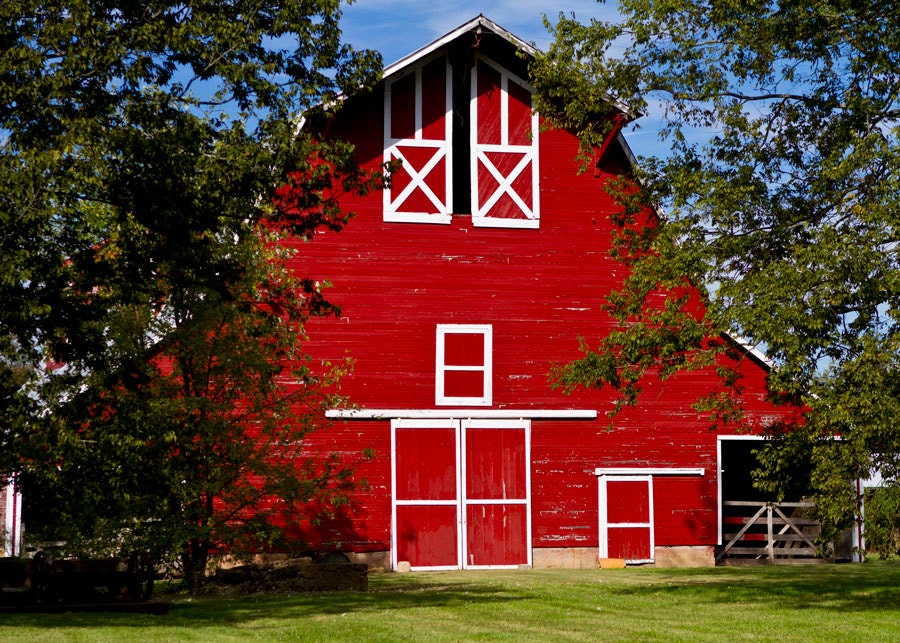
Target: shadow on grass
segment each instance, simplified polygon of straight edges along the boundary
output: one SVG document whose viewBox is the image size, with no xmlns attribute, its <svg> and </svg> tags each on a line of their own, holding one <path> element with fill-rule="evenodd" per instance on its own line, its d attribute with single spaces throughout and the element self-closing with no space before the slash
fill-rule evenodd
<svg viewBox="0 0 900 643">
<path fill-rule="evenodd" d="M 766 609 L 822 609 L 834 611 L 900 613 L 900 563 L 878 563 L 862 565 L 827 565 L 679 570 L 642 569 L 614 570 L 562 570 L 503 572 L 460 572 L 372 576 L 369 592 L 246 596 L 161 596 L 157 598 L 174 602 L 169 615 L 78 614 L 0 615 L 0 625 L 31 625 L 62 629 L 102 627 L 166 627 L 200 629 L 205 627 L 237 625 L 261 619 L 300 619 L 349 614 L 369 614 L 378 619 L 390 618 L 390 613 L 432 608 L 464 612 L 467 604 L 533 612 L 596 610 L 597 599 L 620 603 L 619 609 L 632 609 L 635 605 L 688 603 L 702 610 L 757 605 Z"/>
<path fill-rule="evenodd" d="M 648 574 L 642 583 L 608 588 L 611 594 L 636 596 L 653 594 L 670 598 L 679 597 L 722 605 L 758 603 L 769 604 L 771 608 L 784 607 L 799 609 L 823 608 L 862 612 L 881 611 L 900 612 L 900 563 L 874 563 L 862 564 L 785 565 L 773 566 L 717 568 L 702 570 L 682 570 L 677 573 L 662 573 L 656 578 Z"/>
<path fill-rule="evenodd" d="M 18 614 L 0 616 L 0 626 L 39 623 L 45 627 L 57 628 L 155 626 L 195 628 L 205 625 L 235 625 L 259 619 L 297 619 L 354 613 L 400 611 L 422 608 L 461 608 L 467 604 L 502 604 L 539 598 L 536 593 L 502 585 L 495 585 L 482 578 L 468 582 L 444 583 L 409 575 L 399 579 L 392 579 L 365 592 L 334 592 L 305 594 L 241 595 L 212 595 L 194 596 L 165 594 L 154 596 L 154 600 L 173 601 L 171 611 L 163 616 L 106 613 Z"/>
</svg>

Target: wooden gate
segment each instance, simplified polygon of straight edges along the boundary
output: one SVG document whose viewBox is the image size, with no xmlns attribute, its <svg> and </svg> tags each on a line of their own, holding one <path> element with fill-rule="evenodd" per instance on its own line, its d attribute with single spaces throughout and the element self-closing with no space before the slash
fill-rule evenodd
<svg viewBox="0 0 900 643">
<path fill-rule="evenodd" d="M 723 546 L 716 556 L 716 564 L 765 562 L 769 563 L 825 560 L 822 549 L 815 541 L 820 529 L 820 523 L 804 516 L 814 505 L 809 502 L 785 502 L 723 501 Z"/>
</svg>

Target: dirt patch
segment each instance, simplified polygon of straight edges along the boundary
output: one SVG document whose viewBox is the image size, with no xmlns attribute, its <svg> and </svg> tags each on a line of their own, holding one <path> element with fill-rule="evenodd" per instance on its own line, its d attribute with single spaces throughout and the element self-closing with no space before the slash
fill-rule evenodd
<svg viewBox="0 0 900 643">
<path fill-rule="evenodd" d="M 208 582 L 207 589 L 214 592 L 245 594 L 336 591 L 366 591 L 368 587 L 367 565 L 361 564 L 342 564 L 312 563 L 301 561 L 286 561 L 279 563 L 246 565 L 218 570 Z"/>
</svg>

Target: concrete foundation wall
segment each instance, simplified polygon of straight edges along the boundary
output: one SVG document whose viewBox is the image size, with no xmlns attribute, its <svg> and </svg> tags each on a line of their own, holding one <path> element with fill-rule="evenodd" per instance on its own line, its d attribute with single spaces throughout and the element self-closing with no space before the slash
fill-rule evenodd
<svg viewBox="0 0 900 643">
<path fill-rule="evenodd" d="M 597 547 L 586 547 L 582 548 L 535 548 L 532 553 L 533 566 L 535 569 L 546 568 L 580 569 L 596 568 L 601 565 L 598 556 L 599 552 Z M 714 546 L 675 546 L 673 547 L 655 547 L 655 567 L 706 567 L 715 565 L 715 557 Z"/>
<path fill-rule="evenodd" d="M 532 552 L 532 567 L 538 569 L 560 568 L 577 569 L 598 568 L 598 549 L 594 547 L 578 547 L 576 548 L 535 548 Z"/>
<path fill-rule="evenodd" d="M 715 552 L 713 546 L 675 546 L 671 547 L 655 547 L 655 567 L 702 567 L 715 566 Z"/>
<path fill-rule="evenodd" d="M 600 566 L 598 556 L 599 552 L 597 547 L 576 547 L 572 548 L 535 548 L 532 552 L 532 567 L 536 569 L 593 569 Z M 655 567 L 706 567 L 715 565 L 714 546 L 676 546 L 674 547 L 655 547 Z M 352 563 L 365 564 L 370 570 L 391 571 L 391 559 L 389 551 L 359 553 L 345 552 Z"/>
</svg>

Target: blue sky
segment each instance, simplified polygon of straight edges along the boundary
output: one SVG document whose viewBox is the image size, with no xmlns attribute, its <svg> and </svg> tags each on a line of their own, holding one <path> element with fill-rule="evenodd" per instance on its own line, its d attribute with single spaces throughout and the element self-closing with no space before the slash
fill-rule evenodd
<svg viewBox="0 0 900 643">
<path fill-rule="evenodd" d="M 618 16 L 615 2 L 601 3 L 591 0 L 573 0 L 557 4 L 550 3 L 545 0 L 501 0 L 494 2 L 438 2 L 434 0 L 359 0 L 345 8 L 342 24 L 345 41 L 357 48 L 368 48 L 380 51 L 387 65 L 431 42 L 481 13 L 515 35 L 543 50 L 549 46 L 551 39 L 541 20 L 545 14 L 554 23 L 561 12 L 584 22 L 594 18 L 614 21 Z M 658 121 L 651 112 L 626 132 L 626 136 L 633 150 L 640 155 L 661 154 L 656 134 Z"/>
<path fill-rule="evenodd" d="M 556 5 L 543 0 L 502 0 L 498 2 L 452 2 L 446 3 L 424 0 L 359 0 L 345 8 L 343 24 L 345 39 L 354 46 L 376 49 L 382 53 L 386 65 L 441 36 L 481 13 L 525 41 L 533 43 L 540 49 L 546 49 L 551 39 L 542 22 L 542 15 L 546 14 L 554 23 L 559 13 L 574 14 L 580 21 L 595 18 L 613 19 L 617 14 L 614 4 L 602 4 L 592 0 L 577 0 Z"/>
</svg>

